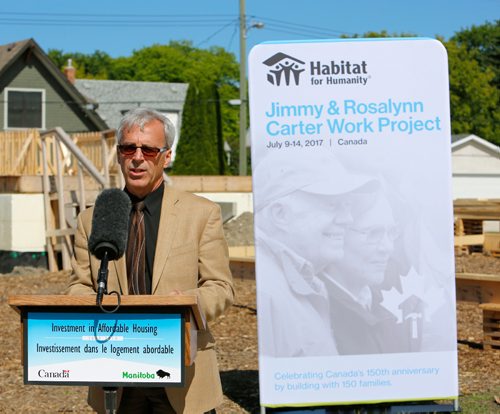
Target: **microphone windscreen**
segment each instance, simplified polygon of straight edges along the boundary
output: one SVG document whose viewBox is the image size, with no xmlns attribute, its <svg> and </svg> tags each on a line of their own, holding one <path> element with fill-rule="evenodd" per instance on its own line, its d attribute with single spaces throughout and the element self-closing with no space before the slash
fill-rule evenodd
<svg viewBox="0 0 500 414">
<path fill-rule="evenodd" d="M 124 253 L 126 248 L 128 235 L 128 225 L 131 208 L 131 202 L 129 196 L 123 191 L 119 189 L 104 189 L 98 196 L 95 202 L 92 221 L 92 228 L 88 243 L 90 253 L 99 259 L 104 257 L 105 252 L 107 252 L 109 260 L 115 260 L 121 257 Z"/>
</svg>

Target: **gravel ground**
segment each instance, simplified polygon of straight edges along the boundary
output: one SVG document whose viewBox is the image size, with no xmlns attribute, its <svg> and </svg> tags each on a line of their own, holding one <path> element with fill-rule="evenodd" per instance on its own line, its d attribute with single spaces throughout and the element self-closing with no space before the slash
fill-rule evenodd
<svg viewBox="0 0 500 414">
<path fill-rule="evenodd" d="M 229 246 L 246 246 L 254 244 L 253 219 L 253 213 L 246 212 L 224 224 L 224 229 L 227 242 Z"/>
<path fill-rule="evenodd" d="M 67 413 L 92 413 L 86 404 L 86 387 L 80 387 L 23 385 L 20 355 L 19 317 L 7 304 L 8 296 L 15 294 L 57 294 L 62 292 L 68 276 L 67 272 L 41 273 L 39 269 L 19 268 L 12 273 L 0 276 L 0 359 L 2 363 L 0 369 L 0 413 L 15 413 L 20 412 L 42 414 Z M 236 279 L 235 284 L 237 295 L 235 303 L 226 315 L 220 318 L 211 328 L 217 340 L 217 348 L 225 398 L 223 404 L 217 411 L 222 414 L 259 413 L 258 392 L 258 374 L 255 284 L 253 280 Z M 460 395 L 491 393 L 491 413 L 500 412 L 493 400 L 494 395 L 500 395 L 500 350 L 482 350 L 482 319 L 480 311 L 476 303 L 461 302 L 457 304 Z M 458 272 L 500 274 L 500 259 L 478 255 L 457 257 L 456 266 Z M 241 217 L 238 222 L 226 224 L 226 232 L 229 224 L 235 228 L 244 228 L 250 221 L 252 217 Z M 243 245 L 246 240 L 239 236 L 227 239 L 233 245 Z"/>
</svg>

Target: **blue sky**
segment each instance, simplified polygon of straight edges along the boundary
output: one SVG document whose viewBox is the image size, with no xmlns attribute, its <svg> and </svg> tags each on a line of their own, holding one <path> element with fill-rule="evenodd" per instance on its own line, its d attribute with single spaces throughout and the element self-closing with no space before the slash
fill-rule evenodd
<svg viewBox="0 0 500 414">
<path fill-rule="evenodd" d="M 92 53 L 97 50 L 104 51 L 113 57 L 128 56 L 135 50 L 157 43 L 165 44 L 172 40 L 191 40 L 195 46 L 204 48 L 214 45 L 221 46 L 239 56 L 239 0 L 186 0 L 182 1 L 154 0 L 18 0 L 2 2 L 0 6 L 0 44 L 33 37 L 44 50 L 57 49 L 67 52 Z M 350 35 L 385 30 L 392 34 L 405 32 L 427 37 L 443 36 L 446 40 L 461 29 L 500 19 L 500 0 L 327 0 L 246 0 L 247 24 L 264 23 L 263 29 L 251 28 L 247 33 L 247 52 L 253 45 L 266 41 L 336 38 L 343 33 Z"/>
</svg>

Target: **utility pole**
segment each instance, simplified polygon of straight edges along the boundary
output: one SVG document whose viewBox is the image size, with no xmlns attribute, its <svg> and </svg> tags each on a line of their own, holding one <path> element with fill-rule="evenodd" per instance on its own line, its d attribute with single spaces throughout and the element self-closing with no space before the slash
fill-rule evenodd
<svg viewBox="0 0 500 414">
<path fill-rule="evenodd" d="M 247 150 L 246 145 L 247 123 L 247 92 L 246 69 L 247 62 L 246 61 L 246 27 L 245 4 L 245 0 L 240 0 L 240 6 L 239 10 L 240 14 L 240 77 L 239 88 L 240 96 L 239 143 L 239 176 L 247 176 Z"/>
</svg>

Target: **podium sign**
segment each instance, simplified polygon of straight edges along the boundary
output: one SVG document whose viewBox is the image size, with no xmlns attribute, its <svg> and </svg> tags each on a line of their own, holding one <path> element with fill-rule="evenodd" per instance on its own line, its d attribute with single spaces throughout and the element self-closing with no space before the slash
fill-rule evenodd
<svg viewBox="0 0 500 414">
<path fill-rule="evenodd" d="M 357 39 L 263 43 L 253 48 L 249 57 L 249 84 L 254 202 L 259 353 L 260 404 L 267 407 L 330 405 L 449 399 L 458 399 L 452 194 L 451 189 L 451 141 L 447 55 L 442 43 L 432 39 L 406 38 L 398 39 Z"/>
<path fill-rule="evenodd" d="M 206 329 L 206 321 L 199 307 L 198 298 L 194 295 L 163 296 L 159 295 L 123 295 L 118 309 L 116 296 L 104 296 L 103 305 L 107 310 L 116 309 L 111 313 L 102 311 L 95 304 L 95 296 L 37 295 L 18 295 L 9 297 L 9 304 L 21 315 L 22 355 L 25 384 L 62 385 L 97 385 L 107 387 L 127 386 L 170 387 L 184 387 L 184 367 L 194 364 L 197 348 L 197 331 Z"/>
<path fill-rule="evenodd" d="M 65 313 L 44 311 L 30 311 L 25 313 L 24 318 L 25 353 L 24 358 L 24 378 L 26 384 L 47 384 L 120 386 L 144 384 L 150 386 L 183 386 L 183 334 L 183 315 L 176 313 L 140 313 L 127 311 L 116 314 L 109 314 L 84 311 Z"/>
</svg>

